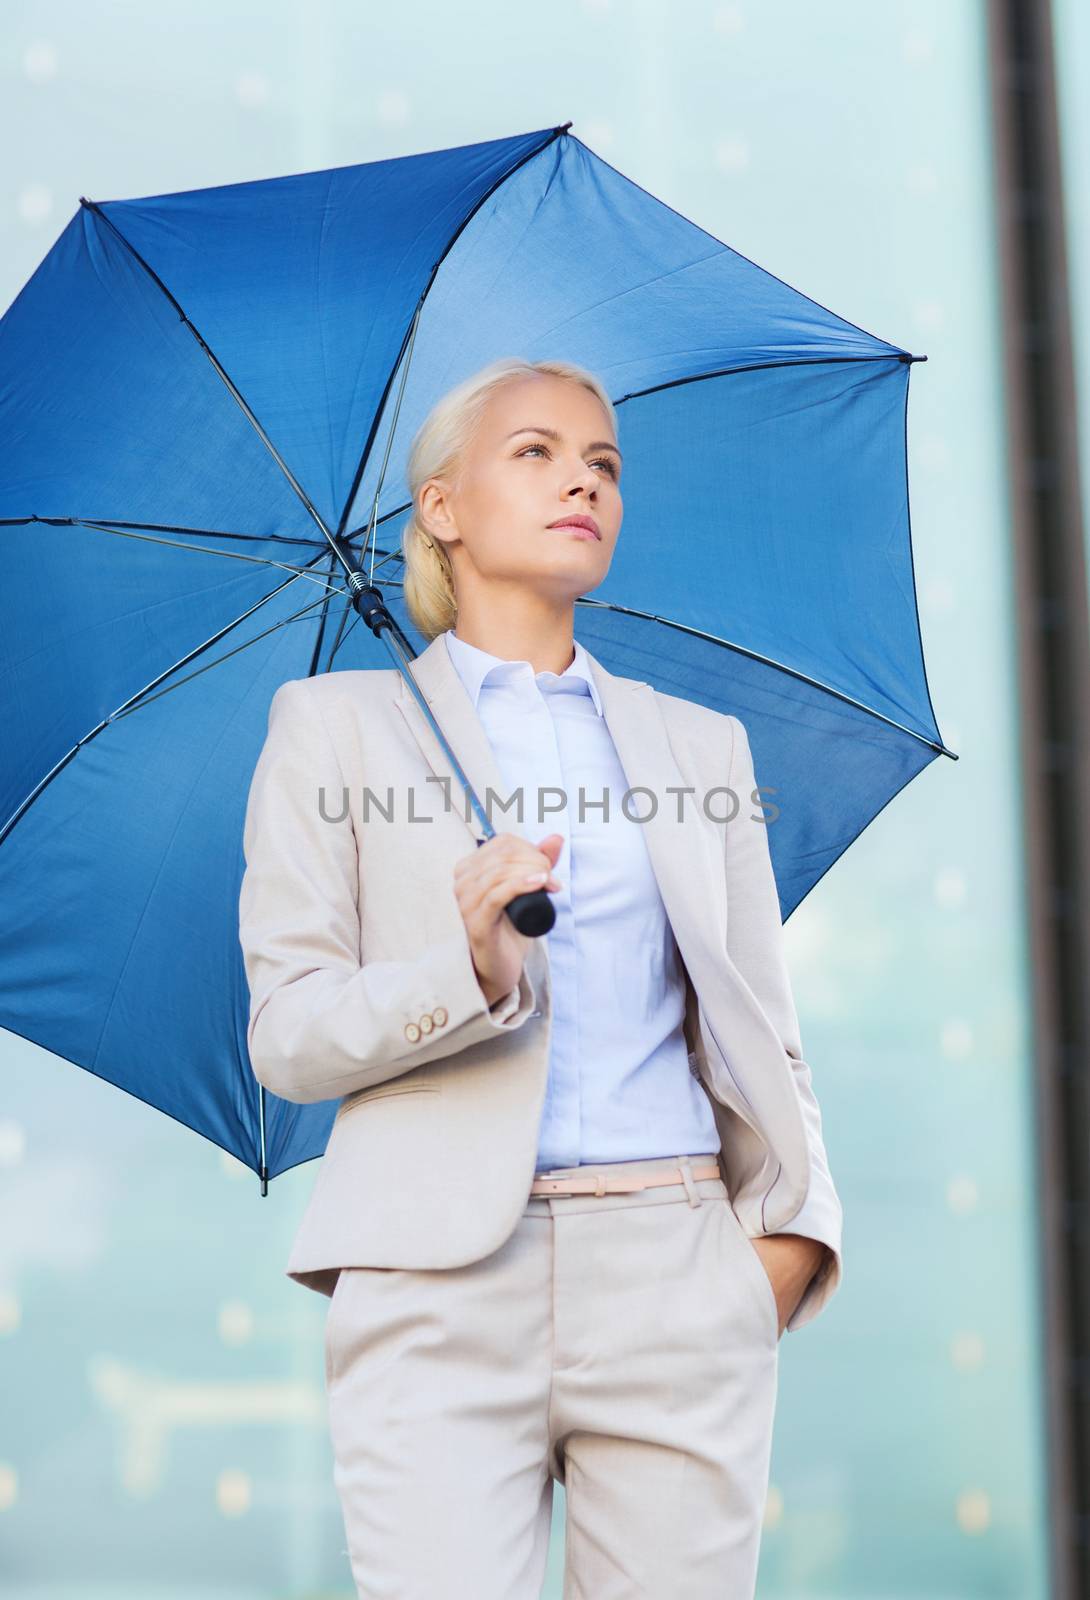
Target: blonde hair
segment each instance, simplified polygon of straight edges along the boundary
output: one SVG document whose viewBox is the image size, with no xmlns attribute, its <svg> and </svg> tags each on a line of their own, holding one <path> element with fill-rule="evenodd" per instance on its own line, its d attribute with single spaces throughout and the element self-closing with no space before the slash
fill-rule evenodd
<svg viewBox="0 0 1090 1600">
<path fill-rule="evenodd" d="M 420 490 L 434 476 L 450 476 L 458 483 L 464 458 L 490 396 L 505 383 L 537 375 L 557 376 L 582 385 L 597 397 L 607 413 L 616 436 L 616 412 L 601 382 L 589 371 L 573 363 L 560 360 L 527 361 L 514 357 L 495 360 L 446 393 L 435 405 L 413 439 L 406 470 L 413 509 L 402 531 L 404 597 L 412 622 L 429 641 L 455 625 L 457 609 L 452 566 L 445 542 L 432 539 L 417 519 Z"/>
</svg>

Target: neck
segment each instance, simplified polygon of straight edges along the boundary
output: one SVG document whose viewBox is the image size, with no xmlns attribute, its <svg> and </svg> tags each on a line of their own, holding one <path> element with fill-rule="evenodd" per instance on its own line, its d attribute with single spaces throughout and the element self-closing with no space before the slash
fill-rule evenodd
<svg viewBox="0 0 1090 1600">
<path fill-rule="evenodd" d="M 528 660 L 535 672 L 547 671 L 562 674 L 574 661 L 573 604 L 567 603 L 561 611 L 536 605 L 509 605 L 466 608 L 460 603 L 457 619 L 452 630 L 457 638 L 504 660 Z"/>
</svg>

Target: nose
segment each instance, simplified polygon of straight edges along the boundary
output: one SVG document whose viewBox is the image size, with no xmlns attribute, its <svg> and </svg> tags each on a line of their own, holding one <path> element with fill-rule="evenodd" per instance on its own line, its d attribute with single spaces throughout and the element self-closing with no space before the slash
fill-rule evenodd
<svg viewBox="0 0 1090 1600">
<path fill-rule="evenodd" d="M 592 495 L 596 494 L 597 486 L 597 478 L 591 467 L 585 463 L 581 463 L 581 470 L 573 480 L 567 492 L 569 496 L 583 492 L 588 492 Z"/>
</svg>

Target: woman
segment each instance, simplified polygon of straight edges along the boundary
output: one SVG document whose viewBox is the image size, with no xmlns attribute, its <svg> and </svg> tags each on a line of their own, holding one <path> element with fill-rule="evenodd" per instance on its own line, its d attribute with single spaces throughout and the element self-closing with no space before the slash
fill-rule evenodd
<svg viewBox="0 0 1090 1600">
<path fill-rule="evenodd" d="M 387 1600 L 537 1600 L 545 1573 L 554 1480 L 567 1487 L 565 1596 L 612 1600 L 752 1595 L 771 1448 L 780 1333 L 815 1317 L 840 1283 L 840 1215 L 784 965 L 779 907 L 749 752 L 741 722 L 608 671 L 573 639 L 574 601 L 606 578 L 621 528 L 620 454 L 610 398 L 591 374 L 564 362 L 498 361 L 443 398 L 416 437 L 408 466 L 414 512 L 404 531 L 405 599 L 428 643 L 412 672 L 499 832 L 481 845 L 443 752 L 398 671 L 336 672 L 286 683 L 276 692 L 247 810 L 240 932 L 252 994 L 248 1042 L 257 1079 L 289 1101 L 342 1100 L 287 1272 L 330 1296 L 325 1368 L 337 1482 L 358 1593 Z M 732 827 L 694 808 L 683 823 L 619 804 L 627 788 L 722 787 L 725 773 L 742 806 Z M 542 884 L 555 899 L 557 922 L 545 940 L 521 936 L 503 910 L 514 895 Z"/>
</svg>

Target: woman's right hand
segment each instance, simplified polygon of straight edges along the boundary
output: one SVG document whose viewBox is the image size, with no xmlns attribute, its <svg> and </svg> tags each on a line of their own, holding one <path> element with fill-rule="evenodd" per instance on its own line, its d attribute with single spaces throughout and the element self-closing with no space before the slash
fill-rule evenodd
<svg viewBox="0 0 1090 1600">
<path fill-rule="evenodd" d="M 543 887 L 552 893 L 563 886 L 551 875 L 563 844 L 563 834 L 550 834 L 536 846 L 520 836 L 506 832 L 496 834 L 454 865 L 454 890 L 468 937 L 477 978 L 490 1006 L 518 984 L 530 936 L 521 934 L 506 913 L 506 905 L 519 894 Z"/>
</svg>

